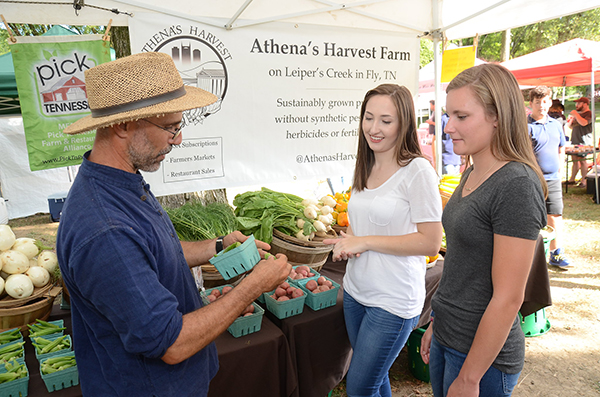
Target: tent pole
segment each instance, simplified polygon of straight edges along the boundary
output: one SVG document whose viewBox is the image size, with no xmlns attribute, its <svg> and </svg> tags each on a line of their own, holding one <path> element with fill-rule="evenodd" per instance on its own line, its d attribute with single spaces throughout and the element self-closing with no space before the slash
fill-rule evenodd
<svg viewBox="0 0 600 397">
<path fill-rule="evenodd" d="M 596 140 L 596 135 L 595 122 L 596 118 L 595 107 L 595 99 L 594 101 L 595 93 L 595 81 L 594 77 L 595 72 L 592 66 L 591 77 L 591 97 L 592 127 L 593 143 L 592 141 L 593 155 L 593 159 L 592 170 L 594 171 L 595 187 L 595 197 L 594 202 L 599 205 L 600 201 L 598 181 L 598 170 L 596 164 L 597 158 L 597 154 L 596 147 L 598 143 Z M 592 61 L 592 65 L 594 64 Z"/>
<path fill-rule="evenodd" d="M 435 152 L 432 151 L 432 156 L 435 160 L 435 166 L 438 175 L 442 176 L 441 140 L 442 136 L 441 131 L 441 124 L 442 107 L 439 100 L 441 97 L 441 77 L 442 59 L 440 51 L 440 42 L 443 37 L 443 33 L 439 29 L 439 23 L 441 15 L 441 2 L 438 0 L 432 0 L 433 23 L 436 28 L 432 33 L 434 52 L 434 68 L 435 100 L 435 111 L 434 109 L 435 124 L 434 128 L 435 134 Z"/>
</svg>

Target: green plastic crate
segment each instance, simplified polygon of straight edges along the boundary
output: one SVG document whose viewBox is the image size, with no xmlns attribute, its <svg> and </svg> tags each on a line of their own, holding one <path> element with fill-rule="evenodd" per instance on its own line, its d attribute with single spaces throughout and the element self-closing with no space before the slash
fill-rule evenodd
<svg viewBox="0 0 600 397">
<path fill-rule="evenodd" d="M 70 347 L 56 351 L 47 353 L 39 354 L 38 355 L 37 350 L 34 346 L 34 349 L 36 357 L 40 362 L 47 358 L 66 353 L 72 351 L 72 340 L 70 335 L 66 335 L 65 339 L 69 341 Z M 52 341 L 58 338 L 53 338 L 55 339 L 51 339 L 51 342 Z"/>
<path fill-rule="evenodd" d="M 29 372 L 26 366 L 27 371 L 27 375 L 23 378 L 18 379 L 4 383 L 0 384 L 0 396 L 5 397 L 28 397 Z M 4 365 L 1 365 L 0 367 L 4 368 Z M 5 368 L 2 372 L 6 372 Z"/>
<path fill-rule="evenodd" d="M 424 382 L 430 382 L 429 366 L 423 362 L 420 354 L 421 342 L 422 337 L 426 331 L 426 327 L 424 328 L 418 328 L 412 331 L 408 338 L 407 345 L 409 360 L 409 368 L 414 377 Z"/>
<path fill-rule="evenodd" d="M 520 324 L 523 332 L 526 337 L 533 337 L 542 335 L 546 333 L 550 330 L 551 326 L 550 322 L 546 315 L 545 309 L 544 308 L 523 318 L 523 316 L 519 313 Z"/>
<path fill-rule="evenodd" d="M 262 320 L 264 313 L 264 309 L 255 303 L 251 303 L 254 307 L 254 312 L 251 316 L 239 317 L 228 327 L 228 332 L 233 336 L 237 338 L 243 336 L 259 331 L 261 328 Z M 212 291 L 216 289 L 222 292 L 223 288 L 230 285 L 224 285 L 204 290 L 201 295 L 204 303 L 209 304 L 210 303 L 206 297 Z"/>
<path fill-rule="evenodd" d="M 315 311 L 329 307 L 333 306 L 336 304 L 338 292 L 341 285 L 324 276 L 326 280 L 330 280 L 335 288 L 328 291 L 317 293 L 312 292 L 306 288 L 306 283 L 312 279 L 312 278 L 297 280 L 297 286 L 303 290 L 306 296 L 305 304 Z"/>
<path fill-rule="evenodd" d="M 229 251 L 221 253 L 208 260 L 219 272 L 226 281 L 232 278 L 245 273 L 252 269 L 261 259 L 255 243 L 255 239 L 252 234 L 246 241 L 239 246 Z"/>
<path fill-rule="evenodd" d="M 18 332 L 19 337 L 16 339 L 10 342 L 5 343 L 0 345 L 1 346 L 5 345 L 9 343 L 21 342 L 24 340 L 21 331 Z M 20 330 L 20 328 L 12 328 L 14 329 L 10 329 L 1 333 L 0 334 L 0 335 L 7 334 L 8 334 L 16 330 Z"/>
<path fill-rule="evenodd" d="M 46 335 L 42 335 L 45 339 L 52 340 L 64 335 L 64 330 L 61 330 L 61 331 L 51 334 Z M 53 324 L 54 324 L 60 327 L 64 327 L 64 320 L 60 320 L 48 321 L 48 323 Z M 31 334 L 29 331 L 28 335 L 31 341 Z"/>
<path fill-rule="evenodd" d="M 41 368 L 44 361 L 48 359 L 48 358 L 40 361 L 40 373 L 41 377 L 45 384 L 48 391 L 49 392 L 60 390 L 80 384 L 79 383 L 79 378 L 77 366 L 76 366 L 59 371 L 49 374 L 43 374 Z M 74 356 L 74 352 L 69 352 L 54 356 L 54 357 L 63 356 Z"/>
<path fill-rule="evenodd" d="M 296 315 L 300 314 L 302 313 L 306 297 L 306 292 L 303 296 L 285 301 L 278 301 L 271 297 L 272 294 L 274 294 L 275 290 L 268 292 L 263 294 L 263 295 L 267 309 L 277 317 L 277 318 L 282 319 Z"/>
</svg>

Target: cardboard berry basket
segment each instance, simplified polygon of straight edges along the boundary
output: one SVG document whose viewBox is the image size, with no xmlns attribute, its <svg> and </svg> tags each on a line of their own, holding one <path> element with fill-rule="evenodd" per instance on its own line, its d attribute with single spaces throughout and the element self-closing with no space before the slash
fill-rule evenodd
<svg viewBox="0 0 600 397">
<path fill-rule="evenodd" d="M 316 293 L 312 292 L 306 288 L 306 283 L 311 279 L 305 279 L 297 280 L 297 286 L 303 290 L 306 296 L 305 304 L 315 311 L 330 307 L 335 305 L 337 300 L 337 296 L 340 285 L 327 277 L 323 276 L 327 280 L 331 281 L 334 288 L 327 291 Z"/>
<path fill-rule="evenodd" d="M 255 243 L 255 239 L 253 235 L 250 235 L 246 241 L 239 246 L 230 250 L 226 250 L 218 254 L 209 260 L 209 261 L 217 270 L 225 280 L 227 280 L 247 272 L 253 268 L 261 259 Z"/>
</svg>

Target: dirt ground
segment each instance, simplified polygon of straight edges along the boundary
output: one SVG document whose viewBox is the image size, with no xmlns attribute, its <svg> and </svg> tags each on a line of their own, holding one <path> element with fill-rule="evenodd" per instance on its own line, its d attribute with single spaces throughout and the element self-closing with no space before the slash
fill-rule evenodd
<svg viewBox="0 0 600 397">
<path fill-rule="evenodd" d="M 565 197 L 563 242 L 568 254 L 575 266 L 567 271 L 562 271 L 549 267 L 549 273 L 553 305 L 546 309 L 546 315 L 551 324 L 550 331 L 540 336 L 526 338 L 526 348 L 525 365 L 518 383 L 513 393 L 513 397 L 531 397 L 535 396 L 552 397 L 596 397 L 600 395 L 600 224 L 599 207 L 590 202 L 589 197 L 580 189 L 575 188 L 573 194 Z M 419 381 L 412 377 L 408 369 L 408 356 L 405 348 L 389 373 L 395 397 L 416 396 L 432 396 L 430 385 Z"/>
<path fill-rule="evenodd" d="M 552 327 L 546 334 L 526 339 L 526 357 L 525 366 L 513 396 L 517 397 L 548 396 L 581 396 L 600 396 L 600 263 L 600 225 L 597 218 L 590 222 L 587 214 L 573 214 L 570 219 L 565 218 L 566 240 L 568 236 L 573 236 L 566 242 L 570 249 L 570 255 L 577 266 L 567 271 L 560 271 L 549 269 L 553 305 L 545 310 Z M 394 396 L 398 397 L 415 396 L 432 396 L 430 385 L 414 378 L 408 369 L 409 361 L 407 352 L 405 347 L 390 372 Z M 48 214 L 39 214 L 31 217 L 13 220 L 9 222 L 17 237 L 32 237 L 41 240 L 45 245 L 54 246 L 58 223 L 51 223 Z M 334 391 L 333 395 L 345 396 L 342 386 Z"/>
</svg>

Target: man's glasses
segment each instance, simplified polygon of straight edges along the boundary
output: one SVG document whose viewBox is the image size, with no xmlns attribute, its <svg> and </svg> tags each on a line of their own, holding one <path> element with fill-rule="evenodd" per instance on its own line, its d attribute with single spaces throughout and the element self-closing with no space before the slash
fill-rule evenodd
<svg viewBox="0 0 600 397">
<path fill-rule="evenodd" d="M 154 123 L 146 119 L 141 119 L 159 128 L 172 134 L 172 138 L 173 140 L 177 138 L 181 132 L 181 131 L 183 127 L 181 126 L 177 127 L 173 127 L 173 129 L 169 129 L 162 126 Z"/>
</svg>

